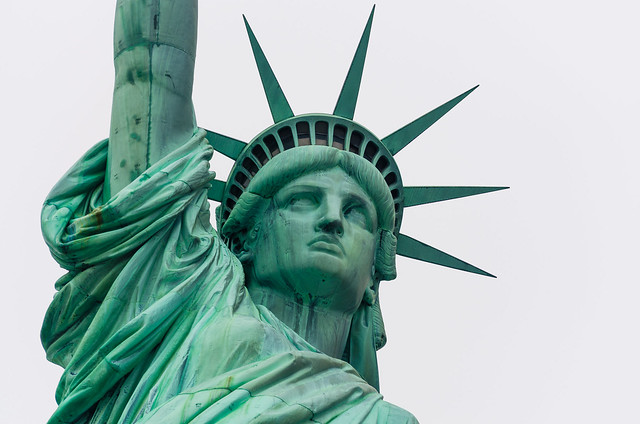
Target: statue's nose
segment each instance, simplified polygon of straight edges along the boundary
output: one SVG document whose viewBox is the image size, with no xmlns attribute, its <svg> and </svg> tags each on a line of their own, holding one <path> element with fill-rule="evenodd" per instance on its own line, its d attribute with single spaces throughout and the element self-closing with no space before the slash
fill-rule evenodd
<svg viewBox="0 0 640 424">
<path fill-rule="evenodd" d="M 332 201 L 328 198 L 322 210 L 322 214 L 319 219 L 318 224 L 318 230 L 335 235 L 342 236 L 344 232 L 344 225 L 341 205 L 340 202 Z"/>
<path fill-rule="evenodd" d="M 344 228 L 342 220 L 337 219 L 326 219 L 329 217 L 323 217 L 319 224 L 319 229 L 324 232 L 332 234 L 339 236 L 343 236 Z"/>
</svg>

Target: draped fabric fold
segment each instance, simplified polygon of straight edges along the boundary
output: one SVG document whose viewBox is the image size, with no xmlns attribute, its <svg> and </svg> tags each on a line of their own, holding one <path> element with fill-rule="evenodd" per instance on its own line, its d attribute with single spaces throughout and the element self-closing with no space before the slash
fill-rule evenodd
<svg viewBox="0 0 640 424">
<path fill-rule="evenodd" d="M 42 232 L 54 258 L 68 273 L 56 282 L 57 293 L 45 317 L 41 337 L 49 360 L 65 368 L 56 393 L 59 406 L 49 423 L 142 423 L 337 422 L 417 422 L 410 414 L 383 401 L 378 392 L 365 382 L 349 364 L 322 354 L 277 319 L 271 312 L 253 303 L 244 286 L 243 267 L 220 241 L 210 222 L 207 190 L 213 177 L 208 164 L 213 152 L 200 129 L 190 141 L 152 166 L 105 204 L 101 201 L 107 154 L 107 141 L 100 142 L 79 160 L 51 191 L 42 210 Z"/>
</svg>

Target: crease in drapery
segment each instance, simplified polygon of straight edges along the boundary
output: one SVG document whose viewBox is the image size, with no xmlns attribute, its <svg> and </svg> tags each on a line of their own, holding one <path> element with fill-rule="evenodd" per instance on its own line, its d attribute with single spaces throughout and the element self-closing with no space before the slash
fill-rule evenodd
<svg viewBox="0 0 640 424">
<path fill-rule="evenodd" d="M 42 210 L 42 229 L 45 240 L 57 262 L 69 272 L 56 283 L 58 291 L 45 317 L 41 337 L 49 360 L 64 367 L 65 371 L 56 392 L 56 399 L 60 404 L 56 414 L 63 420 L 71 419 L 86 407 L 98 401 L 155 348 L 184 307 L 193 307 L 193 294 L 210 267 L 215 264 L 215 234 L 210 226 L 206 190 L 213 175 L 208 169 L 212 151 L 201 129 L 190 141 L 154 165 L 105 204 L 99 205 L 106 166 L 107 140 L 100 142 L 79 160 L 51 191 Z"/>
</svg>

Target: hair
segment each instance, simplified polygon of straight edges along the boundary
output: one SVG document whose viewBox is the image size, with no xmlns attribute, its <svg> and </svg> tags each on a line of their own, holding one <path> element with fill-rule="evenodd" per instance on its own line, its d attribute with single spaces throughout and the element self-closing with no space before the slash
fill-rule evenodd
<svg viewBox="0 0 640 424">
<path fill-rule="evenodd" d="M 368 161 L 354 154 L 331 147 L 313 145 L 303 146 L 280 153 L 264 165 L 254 177 L 244 192 L 240 197 L 231 213 L 221 227 L 221 234 L 227 241 L 232 251 L 237 254 L 239 249 L 255 231 L 261 220 L 263 214 L 275 194 L 288 183 L 302 176 L 315 172 L 337 168 L 341 169 L 358 183 L 370 197 L 377 211 L 379 239 L 375 259 L 375 279 L 380 280 L 393 280 L 396 276 L 395 259 L 397 239 L 394 234 L 395 214 L 394 203 L 388 187 L 379 171 Z"/>
</svg>

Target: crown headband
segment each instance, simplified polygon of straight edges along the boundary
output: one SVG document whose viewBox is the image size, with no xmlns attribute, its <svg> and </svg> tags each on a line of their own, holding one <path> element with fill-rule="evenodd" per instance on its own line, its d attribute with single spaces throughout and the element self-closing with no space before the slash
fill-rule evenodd
<svg viewBox="0 0 640 424">
<path fill-rule="evenodd" d="M 210 199 L 221 203 L 217 213 L 218 228 L 221 228 L 252 179 L 268 161 L 282 152 L 306 145 L 324 145 L 353 153 L 367 160 L 382 174 L 393 198 L 395 213 L 395 233 L 398 239 L 396 253 L 402 256 L 491 277 L 495 276 L 433 247 L 400 233 L 403 212 L 404 208 L 501 190 L 509 187 L 403 187 L 399 169 L 393 156 L 415 139 L 473 91 L 477 86 L 434 109 L 384 138 L 380 139 L 367 129 L 353 120 L 375 7 L 374 5 L 358 46 L 334 110 L 333 114 L 316 114 L 294 115 L 292 110 L 247 20 L 243 17 L 272 116 L 275 123 L 248 143 L 211 131 L 207 131 L 207 138 L 215 150 L 236 161 L 226 181 L 214 180 L 208 194 Z"/>
</svg>

